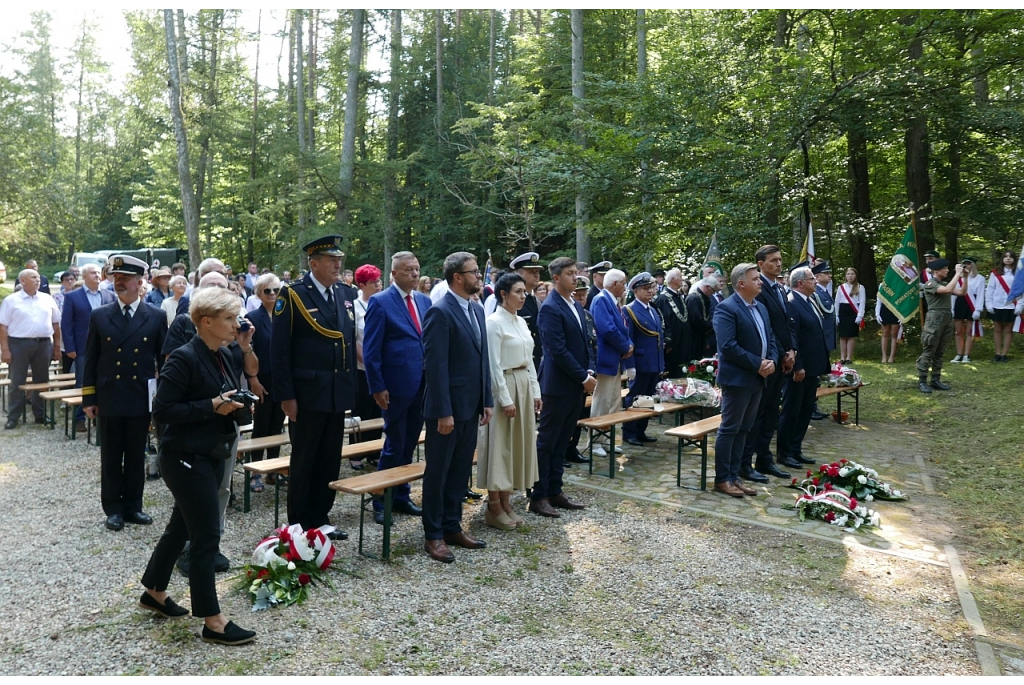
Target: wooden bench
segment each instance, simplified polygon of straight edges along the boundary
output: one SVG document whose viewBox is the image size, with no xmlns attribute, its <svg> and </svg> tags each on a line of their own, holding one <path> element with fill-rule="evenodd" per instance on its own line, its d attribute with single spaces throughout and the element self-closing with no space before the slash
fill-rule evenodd
<svg viewBox="0 0 1024 685">
<path fill-rule="evenodd" d="M 720 414 L 705 419 L 671 428 L 665 431 L 665 436 L 678 438 L 677 453 L 677 487 L 684 487 L 681 483 L 681 465 L 683 448 L 689 446 L 701 446 L 701 468 L 700 491 L 706 491 L 707 466 L 708 453 L 707 442 L 707 436 L 719 428 L 722 418 Z"/>
<path fill-rule="evenodd" d="M 606 437 L 609 441 L 609 478 L 615 478 L 615 450 L 614 452 L 616 427 L 619 424 L 645 418 L 652 418 L 659 415 L 656 411 L 644 409 L 630 409 L 600 416 L 582 419 L 577 422 L 580 427 L 588 430 L 589 438 L 589 473 L 593 475 L 593 449 L 596 436 Z"/>
<path fill-rule="evenodd" d="M 841 405 L 843 397 L 853 397 L 855 402 L 855 424 L 859 427 L 859 391 L 863 384 L 856 386 L 821 387 L 816 390 L 816 399 L 836 395 L 837 407 L 837 414 L 841 415 L 842 410 Z"/>
<path fill-rule="evenodd" d="M 69 379 L 59 380 L 51 380 L 47 382 L 39 382 L 41 383 L 30 382 L 17 386 L 27 394 L 23 406 L 22 423 L 27 422 L 27 410 L 29 403 L 27 395 L 32 392 L 45 391 L 53 389 L 72 388 L 76 383 L 73 377 Z M 50 422 L 49 418 L 44 416 L 46 423 Z"/>
<path fill-rule="evenodd" d="M 47 402 L 47 422 L 53 430 L 56 425 L 57 402 L 70 398 L 82 398 L 82 389 L 73 387 L 59 390 L 50 390 L 40 393 L 43 400 Z M 65 422 L 67 428 L 67 419 Z"/>
<path fill-rule="evenodd" d="M 393 494 L 394 488 L 423 478 L 426 462 L 422 461 L 379 471 L 372 472 L 332 482 L 330 488 L 337 491 L 360 496 L 360 510 L 358 551 L 361 555 L 386 561 L 390 559 Z M 365 521 L 368 509 L 372 509 L 373 496 L 383 494 L 384 518 L 381 557 L 368 552 L 364 549 Z"/>
</svg>

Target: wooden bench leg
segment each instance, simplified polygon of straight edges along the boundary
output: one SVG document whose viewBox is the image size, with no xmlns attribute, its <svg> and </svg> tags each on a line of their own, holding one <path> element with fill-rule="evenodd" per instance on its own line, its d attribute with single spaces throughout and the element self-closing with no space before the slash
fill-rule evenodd
<svg viewBox="0 0 1024 685">
<path fill-rule="evenodd" d="M 616 463 L 615 458 L 615 448 L 616 426 L 614 423 L 610 428 L 610 435 L 608 452 L 609 460 L 609 478 L 614 479 L 615 477 L 615 467 Z"/>
<path fill-rule="evenodd" d="M 684 442 L 683 438 L 677 438 L 677 487 L 681 487 L 681 466 L 682 456 L 683 442 Z"/>
<path fill-rule="evenodd" d="M 707 435 L 704 435 L 701 442 L 702 453 L 701 476 L 700 491 L 706 491 L 707 469 L 708 448 L 707 443 Z"/>
<path fill-rule="evenodd" d="M 362 493 L 360 501 L 360 515 L 359 528 L 358 553 L 363 556 L 369 556 L 364 551 L 364 530 L 365 516 L 367 501 L 367 493 Z M 368 501 L 372 503 L 372 495 Z"/>
<path fill-rule="evenodd" d="M 855 402 L 855 424 L 859 427 L 859 386 L 853 391 Z"/>
<path fill-rule="evenodd" d="M 384 490 L 383 500 L 384 512 L 383 537 L 382 544 L 382 554 L 381 559 L 387 561 L 390 559 L 391 545 L 392 507 L 393 503 L 393 488 L 389 487 Z"/>
<path fill-rule="evenodd" d="M 281 474 L 277 474 L 275 478 L 275 529 L 279 528 L 279 512 L 280 496 L 281 484 L 283 477 Z"/>
<path fill-rule="evenodd" d="M 243 473 L 245 477 L 243 479 L 244 486 L 243 505 L 243 513 L 249 513 L 251 508 L 250 493 L 251 495 L 251 472 L 244 469 L 243 466 Z"/>
</svg>

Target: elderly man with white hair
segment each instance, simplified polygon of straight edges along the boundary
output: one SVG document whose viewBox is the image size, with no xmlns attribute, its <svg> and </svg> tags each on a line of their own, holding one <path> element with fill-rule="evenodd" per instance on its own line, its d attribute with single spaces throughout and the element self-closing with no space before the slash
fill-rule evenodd
<svg viewBox="0 0 1024 685">
<path fill-rule="evenodd" d="M 681 271 L 677 268 L 672 268 L 666 273 L 664 287 L 651 304 L 662 314 L 665 326 L 665 368 L 670 378 L 680 378 L 683 374 L 683 368 L 689 364 L 691 347 L 691 329 L 683 289 L 683 279 Z"/>
<path fill-rule="evenodd" d="M 24 411 L 25 392 L 18 387 L 27 382 L 28 368 L 32 368 L 32 380 L 37 383 L 49 381 L 49 361 L 60 359 L 60 327 L 61 313 L 54 299 L 48 294 L 40 291 L 40 274 L 32 269 L 25 269 L 19 273 L 20 290 L 6 297 L 0 305 L 0 358 L 9 365 L 11 384 L 9 416 L 4 429 L 13 429 Z M 32 399 L 32 410 L 37 424 L 45 423 L 45 402 L 37 392 Z"/>
<path fill-rule="evenodd" d="M 591 416 L 596 417 L 616 412 L 622 407 L 620 373 L 624 367 L 627 373 L 635 374 L 631 357 L 634 349 L 621 311 L 620 300 L 626 288 L 626 274 L 621 270 L 612 268 L 604 274 L 603 288 L 593 299 L 590 306 L 590 312 L 593 317 L 597 336 L 596 387 L 591 408 Z M 603 456 L 607 454 L 602 446 L 595 446 L 594 455 Z M 621 452 L 620 448 L 615 447 L 616 452 Z"/>
<path fill-rule="evenodd" d="M 712 275 L 703 278 L 694 286 L 686 300 L 691 331 L 691 347 L 688 361 L 712 356 L 716 353 L 717 343 L 712 322 L 712 315 L 714 307 L 713 296 L 722 288 L 718 276 Z"/>
</svg>

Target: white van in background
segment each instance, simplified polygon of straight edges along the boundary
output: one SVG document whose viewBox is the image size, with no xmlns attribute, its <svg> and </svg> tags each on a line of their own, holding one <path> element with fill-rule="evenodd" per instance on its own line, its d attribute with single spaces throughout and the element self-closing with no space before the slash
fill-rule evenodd
<svg viewBox="0 0 1024 685">
<path fill-rule="evenodd" d="M 107 256 L 101 253 L 76 252 L 74 253 L 70 262 L 69 266 L 77 266 L 80 268 L 88 263 L 96 264 L 102 267 L 107 262 Z"/>
</svg>

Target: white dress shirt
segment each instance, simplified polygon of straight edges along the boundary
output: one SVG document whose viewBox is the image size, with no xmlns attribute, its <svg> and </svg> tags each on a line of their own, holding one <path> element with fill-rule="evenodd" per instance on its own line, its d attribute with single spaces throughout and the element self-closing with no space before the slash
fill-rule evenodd
<svg viewBox="0 0 1024 685">
<path fill-rule="evenodd" d="M 12 338 L 52 338 L 55 324 L 59 329 L 61 313 L 54 299 L 49 294 L 38 292 L 31 297 L 21 290 L 6 297 L 0 305 L 0 324 L 7 327 L 8 336 Z"/>
</svg>

